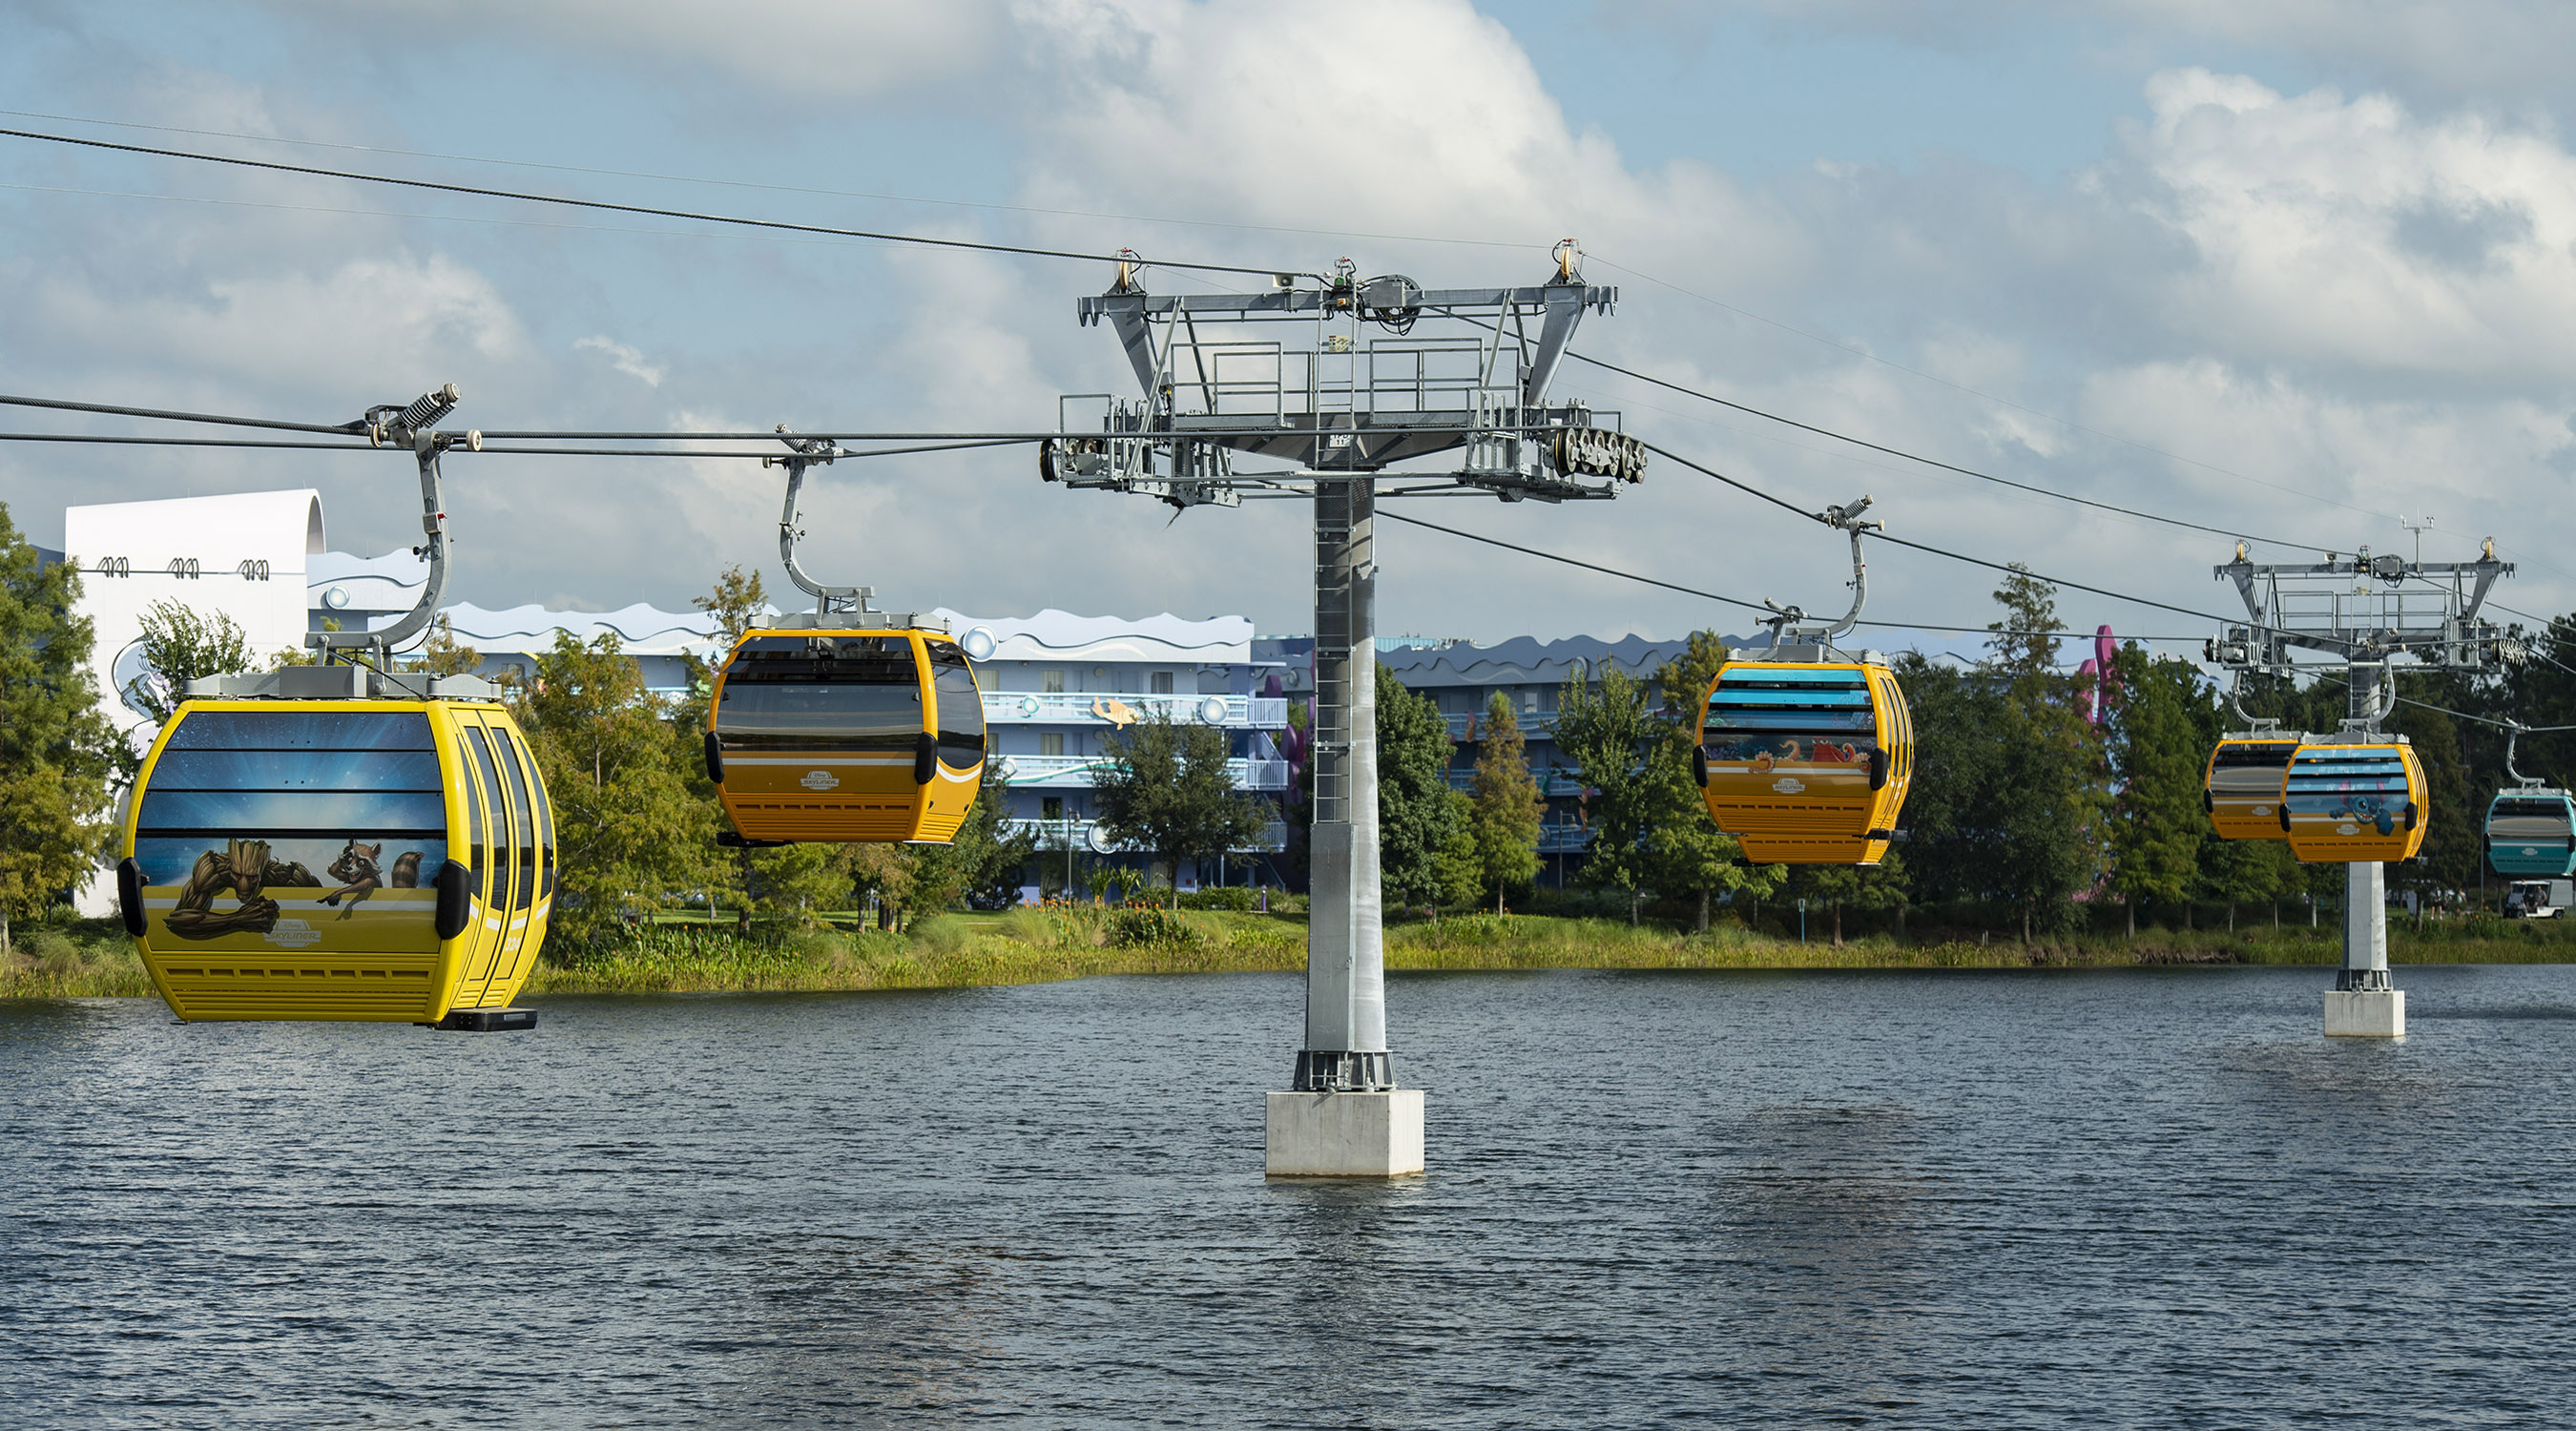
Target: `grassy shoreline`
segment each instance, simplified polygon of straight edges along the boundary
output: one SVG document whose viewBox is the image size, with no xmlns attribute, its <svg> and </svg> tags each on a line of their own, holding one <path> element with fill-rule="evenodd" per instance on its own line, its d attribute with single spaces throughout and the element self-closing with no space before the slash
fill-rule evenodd
<svg viewBox="0 0 2576 1431">
<path fill-rule="evenodd" d="M 607 948 L 540 963 L 527 994 L 768 992 L 954 988 L 1045 982 L 1101 975 L 1296 971 L 1304 966 L 1303 916 L 1189 912 L 1022 909 L 1000 914 L 955 914 L 925 921 L 908 934 L 829 930 L 738 933 L 718 926 L 642 926 Z M 2033 942 L 1972 931 L 1927 930 L 1905 940 L 1878 933 L 1834 944 L 1753 933 L 1729 922 L 1702 934 L 1604 919 L 1478 915 L 1396 923 L 1387 930 L 1386 964 L 1392 970 L 1959 968 L 2090 968 L 2254 964 L 2333 965 L 2341 958 L 2335 930 L 2291 926 L 2197 931 L 2143 930 L 2136 936 L 2082 934 Z M 152 989 L 128 942 L 111 925 L 27 930 L 9 967 L 0 970 L 0 998 L 151 997 Z M 2391 918 L 2392 964 L 2576 962 L 2576 931 L 2525 925 L 2427 926 Z"/>
</svg>

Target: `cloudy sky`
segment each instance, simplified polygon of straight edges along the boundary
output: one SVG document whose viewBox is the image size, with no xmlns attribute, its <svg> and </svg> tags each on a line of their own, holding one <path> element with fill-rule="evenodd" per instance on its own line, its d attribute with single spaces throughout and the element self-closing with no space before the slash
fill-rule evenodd
<svg viewBox="0 0 2576 1431">
<path fill-rule="evenodd" d="M 1314 270 L 1341 256 L 1436 287 L 1539 280 L 1551 240 L 1575 235 L 1619 309 L 1584 326 L 1580 350 L 1754 407 L 2032 485 L 2338 550 L 2411 548 L 2400 519 L 2430 515 L 2425 557 L 2466 558 L 2487 535 L 2521 568 L 2501 599 L 2529 613 L 2576 607 L 2576 560 L 2553 541 L 2575 448 L 2576 162 L 2565 139 L 2576 10 L 2535 0 L 1735 0 L 871 3 L 825 0 L 122 4 L 0 0 L 0 126 L 602 199 L 1003 242 Z M 1072 316 L 1111 277 L 1101 265 L 802 239 L 0 140 L 0 391 L 332 422 L 453 380 L 480 428 L 1025 428 L 1053 423 L 1058 394 L 1130 387 L 1115 340 Z M 817 569 L 877 586 L 883 604 L 996 612 L 1248 614 L 1267 632 L 1311 626 L 1303 512 L 1288 503 L 1172 516 L 1152 501 L 1042 487 L 1025 448 L 833 470 L 809 504 Z M 745 463 L 483 457 L 449 464 L 459 600 L 680 607 L 730 561 L 775 571 L 776 474 Z M 2207 612 L 2227 609 L 2209 570 L 2231 542 L 1999 488 L 1587 369 L 1568 368 L 1556 392 L 1622 411 L 1629 430 L 1813 508 L 1869 492 L 1897 535 Z M 1846 571 L 1830 533 L 1666 463 L 1621 501 L 1556 509 L 1447 501 L 1417 514 L 1710 591 L 1837 608 Z M 417 539 L 402 458 L 0 446 L 0 501 L 50 543 L 65 503 L 315 485 L 336 547 L 372 555 Z M 1381 629 L 1476 638 L 1745 628 L 1738 612 L 1401 527 L 1381 538 Z M 1992 571 L 1886 547 L 1871 561 L 1872 616 L 1974 626 L 1992 618 Z M 2197 641 L 2208 623 L 2070 591 L 2069 623 Z M 1171 292 L 1203 281 L 1163 268 L 1147 284 Z M 75 425 L 20 412 L 10 430 Z"/>
</svg>

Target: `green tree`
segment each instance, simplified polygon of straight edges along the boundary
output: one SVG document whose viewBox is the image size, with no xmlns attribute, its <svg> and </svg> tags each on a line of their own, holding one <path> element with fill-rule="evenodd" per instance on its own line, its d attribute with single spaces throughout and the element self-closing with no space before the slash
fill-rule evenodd
<svg viewBox="0 0 2576 1431">
<path fill-rule="evenodd" d="M 762 578 L 757 571 L 746 573 L 739 564 L 732 564 L 720 574 L 710 595 L 692 598 L 692 606 L 716 618 L 723 645 L 729 649 L 767 613 L 767 602 Z"/>
<path fill-rule="evenodd" d="M 1722 893 L 1744 893 L 1757 901 L 1773 892 L 1788 875 L 1788 865 L 1746 865 L 1739 842 L 1716 827 L 1696 779 L 1692 754 L 1699 736 L 1698 728 L 1659 722 L 1649 736 L 1637 794 L 1644 803 L 1642 859 L 1639 872 L 1647 886 L 1666 896 L 1696 895 L 1698 931 L 1709 928 L 1713 896 Z"/>
<path fill-rule="evenodd" d="M 1556 744 L 1583 784 L 1585 821 L 1591 837 L 1577 881 L 1593 889 L 1620 889 L 1630 894 L 1632 922 L 1637 900 L 1654 882 L 1656 855 L 1649 841 L 1670 810 L 1669 789 L 1658 801 L 1658 774 L 1644 758 L 1650 744 L 1670 731 L 1649 706 L 1650 687 L 1608 667 L 1596 683 L 1577 677 L 1563 691 L 1555 726 Z"/>
<path fill-rule="evenodd" d="M 2474 887 L 2484 862 L 2484 801 L 2471 802 L 2467 764 L 2458 724 L 2446 712 L 2415 704 L 2400 704 L 2383 728 L 2408 737 L 2426 776 L 2426 796 L 2418 816 L 2428 824 L 2416 862 L 2391 863 L 2386 870 L 2390 883 L 2417 891 L 2420 903 L 2448 891 Z M 2434 703 L 2448 704 L 2435 695 Z"/>
<path fill-rule="evenodd" d="M 457 640 L 452 624 L 447 616 L 439 615 L 414 664 L 436 676 L 452 676 L 470 674 L 478 669 L 482 659 L 479 652 Z"/>
<path fill-rule="evenodd" d="M 1531 884 L 1539 868 L 1538 845 L 1546 804 L 1526 761 L 1526 747 L 1509 694 L 1498 691 L 1491 698 L 1481 726 L 1480 749 L 1472 780 L 1470 826 L 1480 881 L 1494 890 L 1496 912 L 1502 912 L 1505 889 Z"/>
<path fill-rule="evenodd" d="M 1176 910 L 1181 862 L 1212 858 L 1248 844 L 1266 824 L 1263 803 L 1235 791 L 1227 765 L 1228 744 L 1225 732 L 1215 727 L 1174 723 L 1167 710 L 1158 707 L 1143 720 L 1103 737 L 1101 760 L 1092 768 L 1096 817 L 1109 839 L 1148 850 L 1172 862 L 1171 907 Z"/>
<path fill-rule="evenodd" d="M 1997 809 L 2005 762 L 1998 731 L 2005 707 L 2001 683 L 1986 671 L 1962 671 L 1910 652 L 1897 660 L 1896 673 L 1907 698 L 1916 737 L 1915 768 L 1903 816 L 1912 836 L 1906 851 L 1916 897 L 1925 900 L 1990 899 L 2000 893 L 1994 873 L 2003 839 Z"/>
<path fill-rule="evenodd" d="M 142 615 L 140 641 L 144 671 L 126 685 L 122 693 L 126 703 L 147 714 L 157 724 L 167 722 L 184 698 L 188 682 L 208 676 L 248 671 L 251 663 L 246 632 L 226 613 L 218 611 L 208 618 L 181 602 L 165 599 L 153 602 Z"/>
<path fill-rule="evenodd" d="M 1798 867 L 1788 885 L 1792 896 L 1806 898 L 1811 908 L 1821 907 L 1829 912 L 1832 942 L 1836 948 L 1844 943 L 1842 917 L 1846 908 L 1862 914 L 1901 908 L 1907 903 L 1907 873 L 1901 854 L 1891 849 L 1876 866 L 1810 865 Z"/>
<path fill-rule="evenodd" d="M 2238 906 L 2247 902 L 2269 903 L 2305 887 L 2306 877 L 2286 841 L 2258 840 L 2220 840 L 2212 837 L 2201 847 L 2197 876 L 2189 891 L 2194 897 L 2218 899 L 2228 907 L 2227 929 L 2234 931 Z"/>
<path fill-rule="evenodd" d="M 2118 784 L 2108 827 L 2112 867 L 2109 888 L 2124 898 L 2130 936 L 2135 937 L 2137 904 L 2150 900 L 2170 903 L 2184 899 L 2202 866 L 2204 842 L 2221 843 L 2213 839 L 2203 801 L 2208 732 L 2193 707 L 2206 701 L 2199 673 L 2187 662 L 2155 658 L 2133 640 L 2117 653 L 2103 703 L 2113 775 Z"/>
<path fill-rule="evenodd" d="M 1016 895 L 1020 871 L 1036 851 L 1039 837 L 1035 831 L 1008 831 L 1008 784 L 988 766 L 976 799 L 954 838 L 947 844 L 914 844 L 901 846 L 912 867 L 908 893 L 916 909 L 945 909 L 962 899 L 989 903 Z"/>
<path fill-rule="evenodd" d="M 554 808 L 561 864 L 554 925 L 575 941 L 609 932 L 626 911 L 666 907 L 678 891 L 698 886 L 704 875 L 709 807 L 694 798 L 675 756 L 673 735 L 660 703 L 646 690 L 637 662 L 623 654 L 616 633 L 606 631 L 586 646 L 560 631 L 551 649 L 536 658 L 533 678 L 519 695 L 516 713 L 539 760 Z"/>
<path fill-rule="evenodd" d="M 1989 734 L 2001 744 L 2000 778 L 1989 792 L 1995 804 L 1988 818 L 1998 835 L 1992 877 L 1999 893 L 2019 910 L 2026 942 L 2035 926 L 2053 929 L 2072 922 L 2078 913 L 2068 897 L 2088 883 L 2100 865 L 2095 848 L 2106 798 L 2096 733 L 2077 710 L 2075 682 L 2057 670 L 2055 587 L 2015 565 L 1995 594 L 2004 616 L 1990 626 L 1991 669 L 2003 688 L 2001 719 Z"/>
<path fill-rule="evenodd" d="M 1433 702 L 1406 689 L 1383 665 L 1375 668 L 1375 718 L 1381 891 L 1386 900 L 1405 907 L 1419 901 L 1436 908 L 1474 899 L 1481 882 L 1470 798 L 1449 786 L 1447 774 L 1453 751 L 1445 720 Z"/>
<path fill-rule="evenodd" d="M 1657 671 L 1654 684 L 1663 702 L 1663 727 L 1649 735 L 1643 776 L 1649 834 L 1644 873 L 1650 886 L 1667 896 L 1696 895 L 1698 930 L 1706 932 L 1715 894 L 1741 892 L 1757 902 L 1777 889 L 1790 873 L 1787 865 L 1747 866 L 1738 842 L 1715 827 L 1694 774 L 1693 754 L 1701 735 L 1706 691 L 1731 654 L 1722 637 L 1711 630 L 1692 632 L 1683 650 Z"/>
<path fill-rule="evenodd" d="M 78 568 L 70 562 L 44 566 L 0 504 L 0 962 L 12 957 L 11 919 L 40 914 L 90 873 L 113 831 L 106 818 L 110 781 L 126 748 L 102 715 L 88 667 L 93 641 L 91 625 L 73 611 L 79 592 Z"/>
<path fill-rule="evenodd" d="M 1725 664 L 1731 652 L 1720 633 L 1705 629 L 1689 634 L 1683 653 L 1667 661 L 1657 675 L 1666 708 L 1685 722 L 1695 733 L 1703 721 L 1703 700 L 1719 669 Z"/>
</svg>

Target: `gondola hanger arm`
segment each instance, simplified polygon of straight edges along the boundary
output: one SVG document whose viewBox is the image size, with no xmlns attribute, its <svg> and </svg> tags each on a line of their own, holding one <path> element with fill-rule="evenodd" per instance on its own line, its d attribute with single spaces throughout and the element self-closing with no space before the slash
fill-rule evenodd
<svg viewBox="0 0 2576 1431">
<path fill-rule="evenodd" d="M 762 466 L 782 465 L 788 474 L 779 528 L 779 543 L 782 562 L 793 584 L 816 599 L 818 613 L 865 612 L 874 593 L 871 586 L 834 586 L 817 582 L 804 571 L 798 559 L 798 543 L 805 533 L 801 525 L 801 497 L 806 468 L 818 463 L 826 464 L 849 454 L 828 438 L 798 436 L 783 422 L 776 429 L 779 439 L 791 449 L 788 455 L 762 457 Z"/>
<path fill-rule="evenodd" d="M 436 615 L 443 593 L 448 561 L 440 454 L 459 444 L 474 452 L 482 449 L 482 433 L 472 429 L 461 434 L 435 431 L 435 424 L 454 411 L 460 400 L 459 389 L 451 382 L 404 405 L 377 405 L 344 429 L 366 434 L 372 446 L 408 448 L 415 456 L 420 484 L 425 542 L 412 550 L 429 564 L 421 595 L 414 608 L 389 627 L 351 632 L 309 632 L 305 642 L 327 661 L 334 652 L 376 651 L 378 667 L 384 666 L 386 654 L 424 632 Z"/>
</svg>

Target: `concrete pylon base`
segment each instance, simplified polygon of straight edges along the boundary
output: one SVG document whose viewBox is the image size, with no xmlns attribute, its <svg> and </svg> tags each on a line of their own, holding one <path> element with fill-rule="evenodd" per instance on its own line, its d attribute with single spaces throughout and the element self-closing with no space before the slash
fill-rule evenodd
<svg viewBox="0 0 2576 1431">
<path fill-rule="evenodd" d="M 2379 990 L 2327 991 L 2324 996 L 2324 1031 L 2327 1037 L 2405 1038 L 2405 994 L 2402 989 Z"/>
<path fill-rule="evenodd" d="M 1267 1177 L 1389 1178 L 1420 1174 L 1424 1169 L 1424 1091 L 1417 1088 L 1372 1092 L 1271 1092 L 1267 1094 Z"/>
</svg>

